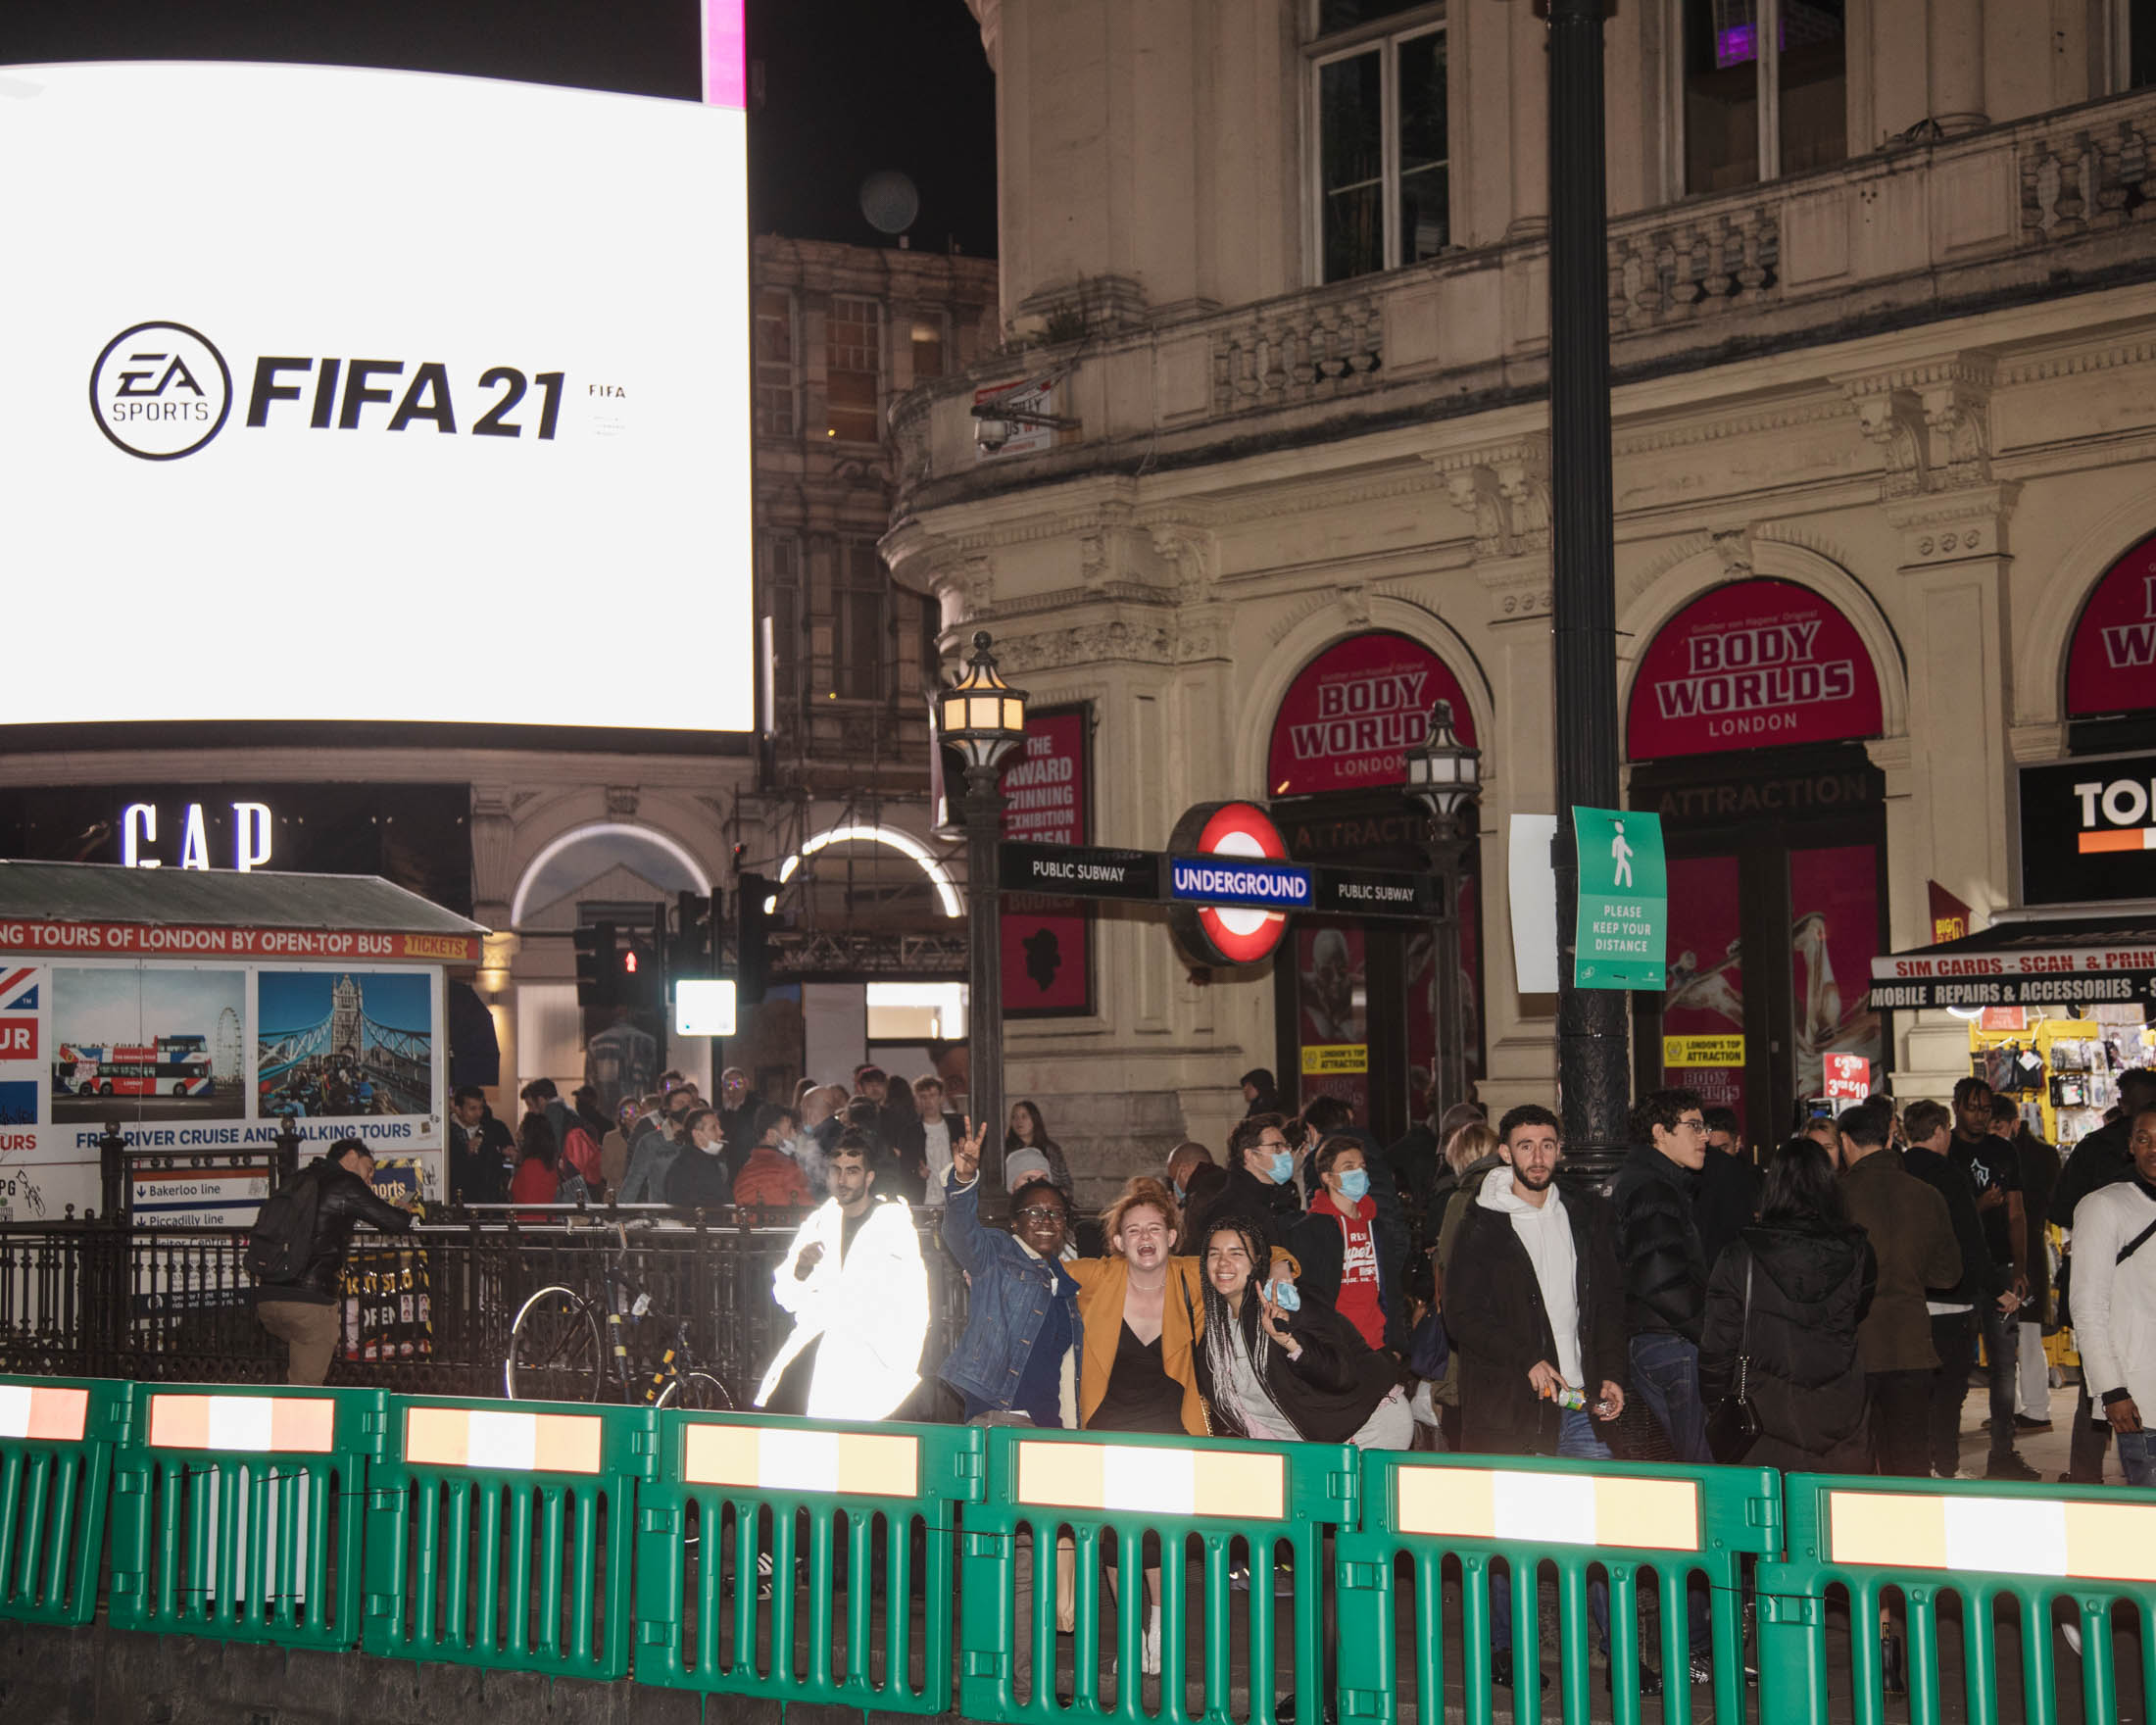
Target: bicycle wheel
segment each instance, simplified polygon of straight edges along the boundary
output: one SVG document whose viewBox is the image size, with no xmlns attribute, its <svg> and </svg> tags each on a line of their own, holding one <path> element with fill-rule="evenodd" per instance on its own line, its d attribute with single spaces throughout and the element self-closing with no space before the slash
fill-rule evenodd
<svg viewBox="0 0 2156 1725">
<path fill-rule="evenodd" d="M 511 1349 L 505 1363 L 505 1392 L 511 1400 L 573 1402 L 597 1402 L 604 1380 L 599 1323 L 590 1303 L 570 1289 L 555 1286 L 539 1289 L 524 1302 L 513 1325 Z"/>
<path fill-rule="evenodd" d="M 721 1381 L 712 1374 L 698 1370 L 680 1374 L 667 1383 L 656 1402 L 657 1407 L 708 1411 L 734 1411 L 735 1404 Z"/>
</svg>

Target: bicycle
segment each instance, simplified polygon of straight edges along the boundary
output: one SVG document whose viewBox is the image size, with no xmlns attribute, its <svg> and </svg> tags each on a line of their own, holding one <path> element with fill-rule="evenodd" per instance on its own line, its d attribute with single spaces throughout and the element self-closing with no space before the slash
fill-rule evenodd
<svg viewBox="0 0 2156 1725">
<path fill-rule="evenodd" d="M 658 1362 L 648 1373 L 631 1367 L 629 1329 L 655 1320 L 650 1293 L 633 1275 L 625 1226 L 616 1223 L 618 1250 L 605 1265 L 605 1302 L 560 1284 L 542 1287 L 526 1298 L 515 1316 L 505 1365 L 505 1392 L 510 1400 L 597 1403 L 612 1382 L 627 1405 L 731 1412 L 736 1405 L 720 1378 L 697 1364 L 686 1318 L 674 1318 L 671 1342 L 660 1349 Z"/>
</svg>

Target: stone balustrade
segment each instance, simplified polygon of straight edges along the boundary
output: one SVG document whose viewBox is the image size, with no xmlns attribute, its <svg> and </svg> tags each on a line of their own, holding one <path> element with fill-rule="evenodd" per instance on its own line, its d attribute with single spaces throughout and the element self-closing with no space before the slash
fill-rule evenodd
<svg viewBox="0 0 2156 1725">
<path fill-rule="evenodd" d="M 1943 141 L 1898 143 L 1837 168 L 1613 219 L 1609 233 L 1610 322 L 1616 372 L 1712 365 L 1724 358 L 1972 310 L 2018 295 L 2121 279 L 2156 268 L 2147 241 L 2130 230 L 2156 220 L 2148 190 L 2156 91 L 2143 91 Z M 893 411 L 904 507 L 1093 468 L 1141 444 L 1152 459 L 1293 429 L 1318 408 L 1328 422 L 1352 415 L 1461 411 L 1539 394 L 1546 385 L 1547 245 L 1540 238 L 1450 254 L 1422 265 L 1233 309 L 1132 323 L 1057 347 L 1005 349 L 957 378 L 904 397 Z M 1045 450 L 986 457 L 975 442 L 974 390 L 1053 374 L 1055 416 L 1070 421 Z"/>
</svg>

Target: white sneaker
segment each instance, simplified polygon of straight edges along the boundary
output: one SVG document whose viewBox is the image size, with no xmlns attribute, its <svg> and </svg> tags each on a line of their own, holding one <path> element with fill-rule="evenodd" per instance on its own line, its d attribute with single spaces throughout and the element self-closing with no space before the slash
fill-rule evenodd
<svg viewBox="0 0 2156 1725">
<path fill-rule="evenodd" d="M 1154 1604 L 1150 1606 L 1147 1623 L 1142 1635 L 1142 1672 L 1147 1675 L 1158 1675 L 1161 1669 L 1161 1606 Z"/>
</svg>

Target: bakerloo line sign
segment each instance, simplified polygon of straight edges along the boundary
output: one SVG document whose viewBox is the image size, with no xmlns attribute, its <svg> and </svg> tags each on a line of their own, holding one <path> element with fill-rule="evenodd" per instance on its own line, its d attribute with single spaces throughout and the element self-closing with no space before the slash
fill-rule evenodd
<svg viewBox="0 0 2156 1725">
<path fill-rule="evenodd" d="M 1250 802 L 1200 804 L 1178 819 L 1166 853 L 1096 847 L 1043 845 L 1004 841 L 1000 845 L 999 887 L 1003 892 L 1100 899 L 1169 907 L 1172 932 L 1191 957 L 1208 965 L 1250 964 L 1264 960 L 1278 944 L 1293 911 L 1425 923 L 1444 912 L 1437 877 L 1428 874 L 1298 863 L 1287 860 L 1285 840 L 1265 811 Z"/>
</svg>

